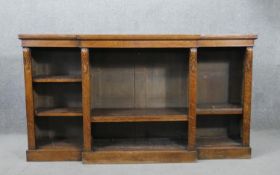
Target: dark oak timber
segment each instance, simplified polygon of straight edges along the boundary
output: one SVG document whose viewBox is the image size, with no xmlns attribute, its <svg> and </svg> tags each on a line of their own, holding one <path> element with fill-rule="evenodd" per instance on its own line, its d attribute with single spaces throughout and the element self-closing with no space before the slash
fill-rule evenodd
<svg viewBox="0 0 280 175">
<path fill-rule="evenodd" d="M 73 83 L 82 82 L 82 78 L 78 76 L 36 76 L 33 78 L 33 82 L 40 83 Z"/>
<path fill-rule="evenodd" d="M 198 148 L 198 158 L 201 159 L 247 159 L 251 158 L 251 148 L 249 147 L 211 147 L 205 148 L 207 147 L 200 147 L 202 148 Z"/>
<path fill-rule="evenodd" d="M 244 81 L 243 86 L 244 84 L 243 91 L 243 111 L 242 134 L 242 141 L 244 146 L 249 146 L 250 138 L 250 130 L 251 110 L 251 104 L 252 84 L 252 74 L 253 54 L 253 48 L 251 47 L 247 47 L 245 52 L 244 69 Z"/>
<path fill-rule="evenodd" d="M 83 163 L 173 163 L 192 162 L 196 160 L 196 153 L 195 151 L 189 152 L 191 151 L 181 150 L 147 150 L 149 151 L 143 150 L 139 150 L 135 151 L 105 151 L 87 152 L 83 152 Z"/>
<path fill-rule="evenodd" d="M 243 110 L 241 106 L 237 105 L 227 104 L 215 104 L 211 105 L 199 105 L 197 108 L 197 114 L 200 115 L 218 115 L 223 117 L 224 115 L 237 114 L 243 114 Z"/>
<path fill-rule="evenodd" d="M 251 158 L 250 135 L 253 49 L 257 35 L 115 35 L 107 34 L 103 35 L 73 34 L 19 34 L 23 49 L 28 145 L 26 156 L 28 161 L 81 161 L 85 163 L 160 163 L 193 162 L 199 159 Z"/>
<path fill-rule="evenodd" d="M 188 90 L 189 100 L 189 112 L 188 116 L 189 116 L 188 135 L 188 150 L 191 151 L 195 150 L 196 130 L 196 101 L 197 79 L 197 50 L 196 48 L 192 48 L 190 49 L 189 62 L 189 86 Z"/>
<path fill-rule="evenodd" d="M 82 72 L 82 80 L 83 78 L 82 85 L 82 93 L 83 113 L 83 120 L 84 148 L 85 151 L 90 151 L 91 147 L 91 131 L 90 112 L 90 74 L 89 55 L 89 50 L 86 48 L 82 48 L 81 51 L 81 62 L 82 68 L 81 66 Z"/>
<path fill-rule="evenodd" d="M 53 149 L 55 150 L 49 149 L 44 149 L 40 150 L 29 150 L 26 152 L 27 160 L 28 161 L 80 161 L 81 159 L 81 150 L 65 149 Z"/>
<path fill-rule="evenodd" d="M 82 112 L 81 108 L 75 108 L 71 107 L 73 108 L 37 108 L 35 111 L 36 116 L 46 117 L 51 116 L 55 116 L 53 117 L 60 116 L 67 116 L 71 117 L 71 116 L 75 117 L 78 116 L 82 116 Z"/>
<path fill-rule="evenodd" d="M 35 133 L 34 114 L 34 108 L 33 95 L 32 76 L 32 63 L 31 50 L 28 48 L 23 48 L 23 54 L 24 70 L 25 84 L 26 104 L 26 110 L 27 124 L 28 144 L 28 149 L 31 150 L 35 149 L 36 147 Z"/>
<path fill-rule="evenodd" d="M 94 122 L 151 122 L 172 121 L 186 121 L 188 120 L 186 112 L 187 110 L 184 108 L 161 108 L 163 109 L 158 108 L 154 109 L 153 108 L 149 109 L 93 109 L 92 114 L 91 121 Z"/>
</svg>

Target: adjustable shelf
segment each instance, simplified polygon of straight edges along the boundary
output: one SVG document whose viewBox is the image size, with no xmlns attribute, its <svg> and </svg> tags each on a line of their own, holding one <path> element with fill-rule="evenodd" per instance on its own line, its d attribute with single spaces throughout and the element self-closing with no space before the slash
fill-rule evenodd
<svg viewBox="0 0 280 175">
<path fill-rule="evenodd" d="M 74 107 L 70 108 L 39 108 L 35 110 L 35 115 L 40 117 L 44 117 L 53 116 L 53 117 L 57 116 L 74 117 L 78 116 L 82 116 L 82 109 L 78 107 Z"/>
<path fill-rule="evenodd" d="M 148 109 L 95 109 L 92 111 L 92 115 L 91 120 L 93 122 L 155 122 L 174 121 L 187 121 L 187 110 L 183 108 L 155 108 L 151 109 L 147 108 Z"/>
<path fill-rule="evenodd" d="M 249 158 L 251 154 L 250 139 L 251 96 L 252 82 L 252 64 L 255 35 L 142 35 L 19 35 L 23 49 L 28 139 L 27 161 L 48 161 L 81 160 L 85 163 L 118 163 L 193 162 L 197 159 L 240 158 Z"/>
<path fill-rule="evenodd" d="M 63 76 L 51 76 L 45 75 L 47 76 L 42 75 L 40 76 L 36 76 L 33 78 L 33 82 L 38 83 L 77 83 L 82 82 L 81 76 L 67 76 L 69 75 Z"/>
<path fill-rule="evenodd" d="M 201 105 L 201 104 L 197 106 L 197 114 L 202 116 L 207 115 L 217 115 L 222 116 L 227 115 L 242 114 L 242 107 L 240 105 L 228 104 L 205 104 Z"/>
</svg>

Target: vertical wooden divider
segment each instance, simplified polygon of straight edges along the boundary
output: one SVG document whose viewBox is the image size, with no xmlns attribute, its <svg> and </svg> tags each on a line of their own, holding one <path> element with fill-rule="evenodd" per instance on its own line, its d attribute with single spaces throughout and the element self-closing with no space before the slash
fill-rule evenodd
<svg viewBox="0 0 280 175">
<path fill-rule="evenodd" d="M 36 133 L 35 129 L 34 108 L 33 94 L 32 75 L 32 58 L 30 48 L 23 48 L 24 69 L 25 84 L 26 104 L 26 110 L 27 124 L 28 144 L 28 148 L 29 150 L 36 149 L 36 144 L 35 139 L 36 141 L 35 131 Z"/>
<path fill-rule="evenodd" d="M 81 51 L 81 58 L 82 86 L 82 99 L 83 119 L 83 143 L 84 143 L 83 147 L 83 151 L 91 151 L 92 142 L 91 141 L 91 127 L 90 112 L 91 108 L 90 99 L 90 72 L 89 53 L 89 49 L 87 48 L 82 48 Z"/>
<path fill-rule="evenodd" d="M 197 48 L 191 48 L 189 54 L 189 68 L 188 94 L 188 139 L 188 149 L 189 151 L 193 151 L 195 150 L 196 138 L 196 103 L 197 99 L 196 95 L 197 91 Z"/>
<path fill-rule="evenodd" d="M 250 130 L 251 110 L 251 103 L 252 83 L 252 73 L 253 53 L 253 48 L 251 47 L 247 47 L 246 49 L 244 63 L 244 74 L 243 87 L 243 110 L 242 129 L 242 140 L 243 146 L 249 146 L 250 140 Z"/>
</svg>

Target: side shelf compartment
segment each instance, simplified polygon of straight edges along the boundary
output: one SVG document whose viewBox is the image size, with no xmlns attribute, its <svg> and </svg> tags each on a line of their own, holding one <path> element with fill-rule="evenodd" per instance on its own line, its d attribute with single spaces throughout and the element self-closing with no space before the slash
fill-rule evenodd
<svg viewBox="0 0 280 175">
<path fill-rule="evenodd" d="M 245 147 L 242 145 L 241 134 L 241 128 L 242 124 L 241 119 L 242 115 L 228 115 L 224 116 L 216 115 L 198 115 L 197 122 L 197 139 L 198 159 L 214 159 L 237 158 L 250 158 L 251 152 L 251 147 Z"/>
<path fill-rule="evenodd" d="M 198 108 L 197 112 L 199 115 L 218 114 L 216 115 L 231 114 L 242 114 L 242 101 L 243 67 L 245 49 L 237 47 L 238 48 L 202 48 L 198 49 L 198 89 L 197 96 L 198 104 L 197 108 Z"/>
<path fill-rule="evenodd" d="M 76 117 L 45 117 L 35 118 L 36 124 L 36 140 L 37 144 L 35 150 L 27 150 L 27 161 L 66 161 L 64 160 L 74 161 L 81 160 L 82 142 L 82 120 L 80 116 Z"/>
<path fill-rule="evenodd" d="M 32 69 L 32 94 L 34 102 L 33 104 L 34 122 L 35 148 L 27 150 L 27 161 L 46 161 L 81 160 L 82 144 L 82 99 L 81 68 L 80 49 L 76 48 L 30 48 L 30 57 Z"/>
<path fill-rule="evenodd" d="M 79 83 L 64 84 L 62 85 L 59 83 L 53 83 L 49 84 L 35 84 L 34 87 L 35 112 L 36 117 L 59 116 L 82 116 L 82 103 L 81 84 Z"/>
</svg>

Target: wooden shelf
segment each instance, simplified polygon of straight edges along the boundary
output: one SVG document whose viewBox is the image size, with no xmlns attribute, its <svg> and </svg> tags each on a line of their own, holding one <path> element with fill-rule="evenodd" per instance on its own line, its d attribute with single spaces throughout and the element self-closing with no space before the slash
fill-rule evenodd
<svg viewBox="0 0 280 175">
<path fill-rule="evenodd" d="M 217 104 L 211 105 L 205 104 L 207 105 L 198 105 L 197 110 L 197 115 L 227 115 L 242 114 L 243 112 L 243 110 L 241 106 L 240 105 L 228 104 Z"/>
<path fill-rule="evenodd" d="M 43 117 L 54 116 L 52 117 L 60 116 L 69 117 L 82 116 L 82 109 L 77 107 L 73 107 L 69 108 L 38 108 L 35 112 L 36 116 Z"/>
<path fill-rule="evenodd" d="M 242 144 L 240 139 L 233 139 L 226 136 L 222 136 L 218 137 L 219 136 L 215 137 L 198 137 L 197 139 L 197 143 L 198 147 L 220 147 L 237 146 L 241 146 Z"/>
<path fill-rule="evenodd" d="M 176 150 L 185 150 L 187 147 L 187 139 L 183 140 L 183 139 L 160 138 L 123 138 L 121 139 L 94 139 L 93 150 L 96 151 L 106 151 L 127 150 Z"/>
<path fill-rule="evenodd" d="M 36 76 L 33 78 L 33 82 L 38 83 L 73 83 L 82 82 L 81 76 Z"/>
<path fill-rule="evenodd" d="M 33 150 L 28 150 L 26 154 L 27 154 L 27 160 L 30 161 L 66 161 L 64 160 L 73 161 L 77 161 L 81 160 L 82 140 L 78 139 L 65 139 L 61 140 L 39 139 L 37 149 Z"/>
<path fill-rule="evenodd" d="M 223 136 L 219 137 L 199 137 L 197 140 L 197 155 L 199 159 L 247 159 L 251 157 L 251 148 L 247 146 L 243 146 L 241 142 L 241 139 L 233 139 L 226 136 Z"/>
<path fill-rule="evenodd" d="M 156 138 L 134 138 L 132 139 L 94 139 L 94 144 L 93 151 L 87 152 L 83 152 L 83 163 L 140 163 L 138 162 L 147 163 L 162 163 L 171 162 L 175 163 L 184 162 L 191 162 L 195 161 L 197 156 L 196 151 L 187 151 L 187 139 Z"/>
<path fill-rule="evenodd" d="M 172 121 L 187 121 L 187 112 L 186 108 L 153 108 L 151 109 L 94 109 L 92 110 L 92 114 L 91 121 L 94 122 L 151 122 Z"/>
<path fill-rule="evenodd" d="M 62 149 L 71 150 L 81 150 L 82 146 L 82 144 L 81 146 L 82 140 L 80 139 L 55 139 L 51 140 L 46 138 L 44 139 L 40 139 L 38 142 L 38 147 L 36 148 L 43 150 L 64 150 Z"/>
</svg>

